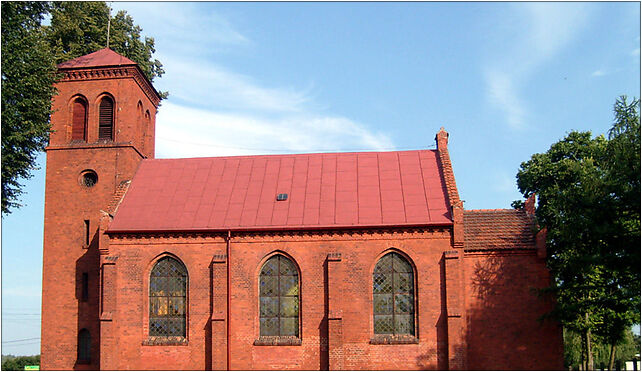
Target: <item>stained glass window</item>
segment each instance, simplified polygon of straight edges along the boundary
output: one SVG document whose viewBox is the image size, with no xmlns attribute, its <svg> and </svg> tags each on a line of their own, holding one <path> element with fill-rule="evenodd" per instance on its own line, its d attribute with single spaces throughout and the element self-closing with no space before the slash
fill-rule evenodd
<svg viewBox="0 0 642 372">
<path fill-rule="evenodd" d="M 275 255 L 265 262 L 260 273 L 260 336 L 299 336 L 299 281 L 297 269 L 292 261 L 282 255 Z"/>
<path fill-rule="evenodd" d="M 400 335 L 405 334 L 414 335 L 414 286 L 413 269 L 409 262 L 398 253 L 391 252 L 385 255 L 378 261 L 373 274 L 373 300 L 374 334 L 385 334 Z"/>
<path fill-rule="evenodd" d="M 150 282 L 149 331 L 149 336 L 182 337 L 186 337 L 186 297 L 188 276 L 185 266 L 177 260 L 170 257 L 164 257 L 158 261 L 151 272 Z"/>
</svg>

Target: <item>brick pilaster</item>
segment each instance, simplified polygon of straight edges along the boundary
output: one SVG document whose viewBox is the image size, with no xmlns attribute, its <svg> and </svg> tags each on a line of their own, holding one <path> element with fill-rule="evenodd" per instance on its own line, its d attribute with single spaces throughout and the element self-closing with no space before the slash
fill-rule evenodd
<svg viewBox="0 0 642 372">
<path fill-rule="evenodd" d="M 342 262 L 340 253 L 332 253 L 327 256 L 328 274 L 328 344 L 329 366 L 329 370 L 342 370 L 344 367 L 342 310 L 340 306 L 343 300 L 343 292 L 342 288 L 343 278 Z"/>
<path fill-rule="evenodd" d="M 464 309 L 463 298 L 462 268 L 461 255 L 459 250 L 444 252 L 444 256 L 446 289 L 446 300 L 448 336 L 448 370 L 463 370 L 467 369 L 465 357 L 466 355 L 465 344 L 465 334 L 463 318 L 462 314 Z"/>
<path fill-rule="evenodd" d="M 212 282 L 211 291 L 212 304 L 211 325 L 211 350 L 212 370 L 228 370 L 227 355 L 228 340 L 227 339 L 227 321 L 228 317 L 227 310 L 227 255 L 214 255 L 212 260 L 211 271 Z"/>
</svg>

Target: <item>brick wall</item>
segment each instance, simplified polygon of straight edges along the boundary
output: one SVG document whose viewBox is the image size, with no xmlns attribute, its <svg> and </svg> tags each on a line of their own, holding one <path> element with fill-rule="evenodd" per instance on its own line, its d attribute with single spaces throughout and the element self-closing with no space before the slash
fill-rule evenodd
<svg viewBox="0 0 642 372">
<path fill-rule="evenodd" d="M 394 232 L 349 232 L 333 234 L 267 234 L 232 236 L 230 244 L 231 275 L 230 312 L 230 369 L 326 369 L 331 366 L 347 369 L 434 369 L 447 367 L 442 312 L 442 283 L 440 277 L 441 256 L 450 246 L 450 230 L 400 231 Z M 215 346 L 225 346 L 227 318 L 225 314 L 227 295 L 223 280 L 226 249 L 225 236 L 143 237 L 123 237 L 111 238 L 109 255 L 117 256 L 116 266 L 118 273 L 117 314 L 114 318 L 114 338 L 118 339 L 118 363 L 110 367 L 117 369 L 225 369 L 228 357 Z M 416 267 L 417 332 L 419 339 L 418 344 L 398 345 L 377 345 L 369 343 L 373 333 L 372 304 L 372 272 L 378 259 L 393 247 L 410 259 Z M 291 257 L 300 268 L 300 326 L 301 346 L 258 346 L 253 343 L 259 336 L 258 275 L 263 262 L 275 251 Z M 186 266 L 189 273 L 189 289 L 188 344 L 179 346 L 144 346 L 148 324 L 148 291 L 149 273 L 154 262 L 164 254 L 176 255 Z"/>
<path fill-rule="evenodd" d="M 467 307 L 466 318 L 466 341 L 468 369 L 558 370 L 563 368 L 563 355 L 561 331 L 558 324 L 550 320 L 540 321 L 540 317 L 552 309 L 552 299 L 538 296 L 538 289 L 548 287 L 550 278 L 543 259 L 538 258 L 535 250 L 525 252 L 485 253 L 481 252 L 467 254 L 464 260 L 465 264 L 466 296 Z"/>
<path fill-rule="evenodd" d="M 47 155 L 43 260 L 43 283 L 41 349 L 41 365 L 43 369 L 96 369 L 100 364 L 100 347 L 101 343 L 99 317 L 100 259 L 97 233 L 102 209 L 107 210 L 119 183 L 131 179 L 144 155 L 153 156 L 153 148 L 141 142 L 139 132 L 143 131 L 137 110 L 138 101 L 155 116 L 154 106 L 131 78 L 104 79 L 62 81 L 57 84 L 58 94 L 53 100 L 52 129 Z M 98 124 L 98 107 L 100 99 L 107 92 L 115 99 L 115 140 L 108 142 L 97 142 Z M 88 101 L 87 142 L 71 142 L 71 104 L 79 93 Z M 83 328 L 89 329 L 91 337 L 91 364 L 79 364 L 77 360 L 77 334 Z M 98 181 L 92 188 L 80 184 L 80 174 L 89 168 L 98 174 Z M 87 301 L 82 300 L 82 273 L 88 273 L 89 295 Z M 85 220 L 89 220 L 90 244 L 85 244 Z M 153 129 L 153 116 L 149 125 Z"/>
</svg>

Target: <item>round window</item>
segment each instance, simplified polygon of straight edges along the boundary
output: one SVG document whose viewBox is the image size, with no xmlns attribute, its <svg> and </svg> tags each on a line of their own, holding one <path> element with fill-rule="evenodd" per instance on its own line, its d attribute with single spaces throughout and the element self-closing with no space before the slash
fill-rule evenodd
<svg viewBox="0 0 642 372">
<path fill-rule="evenodd" d="M 88 187 L 93 187 L 98 181 L 98 177 L 96 173 L 92 170 L 87 170 L 82 172 L 80 176 L 80 180 L 79 180 L 81 185 L 90 188 Z"/>
</svg>

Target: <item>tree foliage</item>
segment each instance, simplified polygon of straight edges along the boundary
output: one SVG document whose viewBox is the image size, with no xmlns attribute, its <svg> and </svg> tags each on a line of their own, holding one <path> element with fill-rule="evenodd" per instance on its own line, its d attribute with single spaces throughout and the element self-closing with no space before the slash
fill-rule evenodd
<svg viewBox="0 0 642 372">
<path fill-rule="evenodd" d="M 526 197 L 534 193 L 538 195 L 537 219 L 540 226 L 547 228 L 548 264 L 555 282 L 550 290 L 556 294 L 557 301 L 553 314 L 567 330 L 582 334 L 582 349 L 587 368 L 592 368 L 591 344 L 597 339 L 616 346 L 631 325 L 640 321 L 640 141 L 639 100 L 628 103 L 625 97 L 620 97 L 614 106 L 615 122 L 607 138 L 600 136 L 593 138 L 590 132 L 572 132 L 551 147 L 546 153 L 533 155 L 530 160 L 521 164 L 517 177 L 518 189 Z"/>
<path fill-rule="evenodd" d="M 20 181 L 31 177 L 30 171 L 34 168 L 37 155 L 45 146 L 48 140 L 51 99 L 55 92 L 53 85 L 55 78 L 55 66 L 49 46 L 44 40 L 41 28 L 41 22 L 49 7 L 48 3 L 36 2 L 2 2 L 1 22 L 2 46 L 2 95 L 1 99 L 2 115 L 2 214 L 10 213 L 11 208 L 19 207 L 18 199 L 22 191 Z"/>
<path fill-rule="evenodd" d="M 23 371 L 25 366 L 32 365 L 40 365 L 40 355 L 33 356 L 20 356 L 6 359 L 2 364 L 2 370 Z"/>
<path fill-rule="evenodd" d="M 629 327 L 624 333 L 622 338 L 618 344 L 614 357 L 613 364 L 609 369 L 611 355 L 611 344 L 600 339 L 598 339 L 594 347 L 595 362 L 594 365 L 596 369 L 605 370 L 623 370 L 625 366 L 625 362 L 633 360 L 640 351 L 640 336 L 633 333 Z M 569 370 L 579 370 L 582 363 L 581 356 L 581 335 L 565 328 L 564 333 L 564 369 Z"/>
<path fill-rule="evenodd" d="M 30 178 L 37 155 L 47 145 L 50 127 L 51 99 L 55 92 L 53 85 L 55 81 L 56 64 L 102 49 L 107 45 L 107 30 L 111 11 L 105 2 L 2 2 L 2 213 L 6 214 L 18 207 L 22 187 L 21 180 Z M 140 68 L 150 81 L 164 73 L 161 62 L 153 58 L 154 48 L 154 39 L 149 37 L 141 38 L 141 29 L 125 11 L 120 11 L 111 19 L 109 48 L 139 64 Z M 41 22 L 48 13 L 51 17 L 51 25 L 43 26 Z M 168 92 L 159 92 L 162 98 L 167 98 Z"/>
<path fill-rule="evenodd" d="M 51 12 L 51 25 L 45 27 L 47 39 L 54 52 L 56 63 L 60 63 L 77 57 L 91 53 L 106 47 L 110 14 L 110 10 L 105 2 L 53 2 Z M 147 37 L 141 40 L 141 27 L 134 24 L 133 18 L 121 9 L 112 19 L 109 28 L 109 48 L 137 63 L 150 81 L 163 75 L 162 63 L 157 59 L 153 59 L 152 55 L 155 51 L 153 38 Z"/>
</svg>

